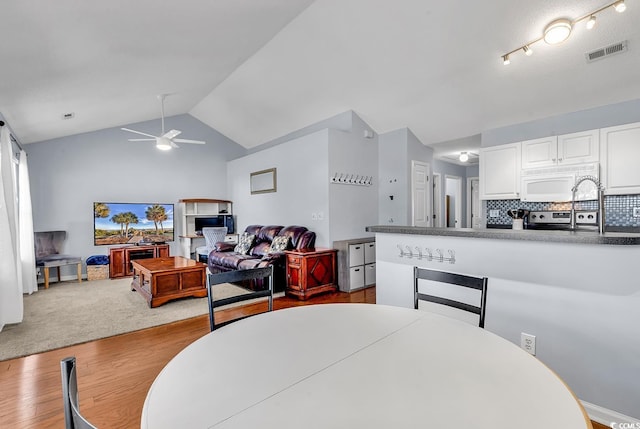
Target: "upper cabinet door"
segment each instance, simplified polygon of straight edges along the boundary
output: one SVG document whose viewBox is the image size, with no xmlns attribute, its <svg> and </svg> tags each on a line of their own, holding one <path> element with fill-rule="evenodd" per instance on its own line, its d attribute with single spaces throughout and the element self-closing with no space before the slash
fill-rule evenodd
<svg viewBox="0 0 640 429">
<path fill-rule="evenodd" d="M 520 195 L 521 146 L 521 142 L 511 144 L 503 145 L 482 149 L 480 152 L 480 163 L 479 167 L 480 177 L 480 198 L 484 200 L 493 199 L 518 199 Z"/>
<path fill-rule="evenodd" d="M 522 142 L 522 169 L 535 168 L 557 165 L 558 152 L 557 147 L 558 138 L 554 135 L 549 137 L 525 141 Z"/>
<path fill-rule="evenodd" d="M 600 142 L 599 130 L 590 130 L 586 131 L 562 135 L 558 136 L 558 164 L 566 165 L 571 164 L 577 164 L 598 162 L 600 158 L 599 152 Z"/>
<path fill-rule="evenodd" d="M 638 168 L 637 161 L 640 157 L 640 122 L 600 129 L 601 155 L 601 180 L 607 194 L 640 194 L 640 168 Z"/>
</svg>

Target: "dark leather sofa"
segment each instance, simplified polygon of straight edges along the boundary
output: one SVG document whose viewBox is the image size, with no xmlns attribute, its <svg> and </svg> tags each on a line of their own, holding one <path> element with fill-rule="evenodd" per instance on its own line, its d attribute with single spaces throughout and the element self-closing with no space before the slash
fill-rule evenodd
<svg viewBox="0 0 640 429">
<path fill-rule="evenodd" d="M 270 252 L 271 244 L 275 237 L 289 237 L 288 245 L 286 250 L 314 250 L 316 237 L 315 233 L 302 226 L 287 226 L 271 225 L 267 226 L 257 225 L 250 225 L 245 230 L 245 234 L 255 235 L 255 240 L 246 255 L 234 251 L 235 245 L 221 242 L 216 244 L 215 248 L 208 256 L 208 267 L 212 273 L 264 267 L 274 265 L 274 291 L 283 291 L 286 285 L 285 251 Z M 256 291 L 266 286 L 259 281 L 244 285 Z"/>
</svg>

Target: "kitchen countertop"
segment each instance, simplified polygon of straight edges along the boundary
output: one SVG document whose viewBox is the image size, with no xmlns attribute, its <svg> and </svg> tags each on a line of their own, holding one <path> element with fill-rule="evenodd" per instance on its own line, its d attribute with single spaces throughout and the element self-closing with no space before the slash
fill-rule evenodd
<svg viewBox="0 0 640 429">
<path fill-rule="evenodd" d="M 609 245 L 640 245 L 640 233 L 620 232 L 606 232 L 600 235 L 597 231 L 591 230 L 564 231 L 534 230 L 488 229 L 454 228 L 444 228 L 378 225 L 366 227 L 366 232 L 398 234 L 421 235 L 492 239 L 509 240 L 536 241 L 565 243 Z"/>
</svg>

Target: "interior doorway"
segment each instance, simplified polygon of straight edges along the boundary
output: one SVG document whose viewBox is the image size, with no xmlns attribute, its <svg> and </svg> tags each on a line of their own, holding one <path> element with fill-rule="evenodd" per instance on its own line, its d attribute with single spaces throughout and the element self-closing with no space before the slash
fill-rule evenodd
<svg viewBox="0 0 640 429">
<path fill-rule="evenodd" d="M 419 226 L 424 227 L 431 226 L 431 209 L 430 164 L 419 161 L 412 160 L 411 165 L 412 210 L 412 226 Z"/>
<path fill-rule="evenodd" d="M 445 226 L 451 228 L 462 228 L 462 179 L 458 176 L 445 175 Z"/>
<path fill-rule="evenodd" d="M 479 177 L 469 177 L 467 180 L 467 225 L 473 228 L 482 228 L 482 213 L 479 195 Z"/>
</svg>

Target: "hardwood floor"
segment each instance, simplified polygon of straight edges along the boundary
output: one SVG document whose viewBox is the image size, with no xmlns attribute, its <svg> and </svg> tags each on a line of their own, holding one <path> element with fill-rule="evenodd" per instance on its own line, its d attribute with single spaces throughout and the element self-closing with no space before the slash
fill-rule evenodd
<svg viewBox="0 0 640 429">
<path fill-rule="evenodd" d="M 0 362 L 0 385 L 2 392 L 0 399 L 0 428 L 63 428 L 64 424 L 60 374 L 60 360 L 68 356 L 76 356 L 78 363 L 78 379 L 81 411 L 86 418 L 99 428 L 139 428 L 142 409 L 147 392 L 159 372 L 176 354 L 189 344 L 209 332 L 208 315 L 198 317 L 165 325 L 20 358 Z M 274 310 L 302 305 L 342 302 L 375 303 L 375 288 L 369 288 L 348 294 L 342 292 L 320 295 L 303 302 L 286 297 L 274 300 Z M 223 321 L 240 316 L 264 311 L 266 304 L 252 304 L 246 306 L 220 311 L 218 321 Z M 606 429 L 606 426 L 593 422 L 594 429 Z"/>
<path fill-rule="evenodd" d="M 158 373 L 178 352 L 197 339 L 209 333 L 209 316 L 205 315 L 178 322 L 20 358 L 0 362 L 0 385 L 2 392 L 0 399 L 0 428 L 64 428 L 64 418 L 61 387 L 60 360 L 68 356 L 76 356 L 78 364 L 78 381 L 81 411 L 86 418 L 99 428 L 139 428 L 142 409 L 147 392 Z M 295 306 L 339 302 L 375 303 L 375 288 L 369 288 L 349 294 L 340 292 L 320 295 L 304 301 L 285 297 L 274 300 L 274 310 Z M 216 320 L 222 322 L 239 316 L 265 311 L 266 302 L 220 311 Z"/>
</svg>

